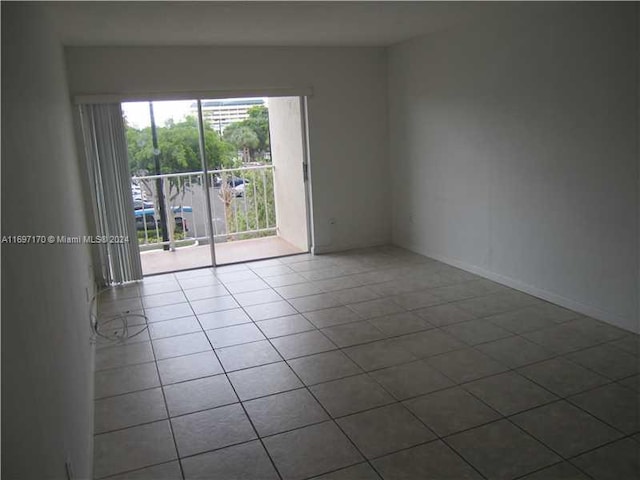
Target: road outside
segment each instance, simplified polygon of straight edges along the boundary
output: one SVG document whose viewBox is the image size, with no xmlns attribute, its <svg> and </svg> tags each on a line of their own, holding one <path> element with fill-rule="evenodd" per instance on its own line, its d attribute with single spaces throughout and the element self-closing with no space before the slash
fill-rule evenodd
<svg viewBox="0 0 640 480">
<path fill-rule="evenodd" d="M 198 184 L 193 184 L 185 188 L 183 192 L 171 201 L 171 207 L 191 207 L 193 211 L 189 212 L 176 213 L 176 216 L 181 216 L 186 220 L 188 231 L 186 236 L 189 238 L 202 237 L 207 237 L 207 232 L 206 221 L 207 211 L 204 194 L 203 186 Z M 211 201 L 213 226 L 215 235 L 220 237 L 216 239 L 216 243 L 226 241 L 227 226 L 225 220 L 225 207 L 220 194 L 220 187 L 212 187 L 211 192 Z M 236 208 L 241 211 L 246 208 L 246 200 L 244 196 L 236 197 L 232 199 L 232 208 Z M 151 192 L 145 187 L 146 201 L 155 203 L 155 189 Z M 201 244 L 208 244 L 207 239 L 198 241 Z"/>
</svg>

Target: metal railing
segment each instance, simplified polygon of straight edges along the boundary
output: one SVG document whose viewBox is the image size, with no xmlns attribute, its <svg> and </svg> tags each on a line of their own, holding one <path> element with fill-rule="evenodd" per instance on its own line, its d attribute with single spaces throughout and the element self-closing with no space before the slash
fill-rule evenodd
<svg viewBox="0 0 640 480">
<path fill-rule="evenodd" d="M 181 173 L 131 177 L 132 181 L 141 187 L 142 197 L 134 201 L 135 211 L 138 238 L 141 250 L 154 249 L 166 245 L 172 247 L 209 242 L 209 223 L 207 219 L 205 174 L 201 172 Z M 274 167 L 270 164 L 208 171 L 206 176 L 209 183 L 214 241 L 221 242 L 275 235 L 277 231 L 274 190 Z M 165 200 L 168 240 L 163 239 L 157 192 L 157 179 L 161 179 Z"/>
</svg>

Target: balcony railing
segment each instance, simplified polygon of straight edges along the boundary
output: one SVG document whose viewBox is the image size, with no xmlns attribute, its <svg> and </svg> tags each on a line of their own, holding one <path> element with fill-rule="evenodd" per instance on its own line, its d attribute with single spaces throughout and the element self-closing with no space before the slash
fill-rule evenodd
<svg viewBox="0 0 640 480">
<path fill-rule="evenodd" d="M 134 212 L 141 250 L 154 249 L 168 244 L 171 248 L 178 246 L 206 243 L 210 240 L 207 216 L 205 173 L 201 172 L 180 173 L 132 177 L 132 182 L 140 186 L 140 193 L 134 192 Z M 274 194 L 274 168 L 271 164 L 207 171 L 206 177 L 210 187 L 211 211 L 214 240 L 220 242 L 275 235 L 277 231 Z M 158 190 L 158 180 L 162 185 L 167 223 L 167 238 L 163 240 Z"/>
</svg>

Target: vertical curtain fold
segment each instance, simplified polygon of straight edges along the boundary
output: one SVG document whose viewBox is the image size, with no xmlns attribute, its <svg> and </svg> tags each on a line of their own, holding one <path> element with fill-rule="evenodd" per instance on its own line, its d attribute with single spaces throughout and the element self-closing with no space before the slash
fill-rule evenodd
<svg viewBox="0 0 640 480">
<path fill-rule="evenodd" d="M 118 284 L 142 279 L 142 269 L 135 222 L 133 201 L 131 191 L 131 179 L 129 171 L 125 130 L 120 103 L 113 104 L 86 104 L 80 106 L 81 123 L 93 203 L 93 208 L 98 238 L 110 241 L 95 243 L 101 263 L 101 279 L 104 285 Z M 118 239 L 129 239 L 122 242 Z"/>
</svg>

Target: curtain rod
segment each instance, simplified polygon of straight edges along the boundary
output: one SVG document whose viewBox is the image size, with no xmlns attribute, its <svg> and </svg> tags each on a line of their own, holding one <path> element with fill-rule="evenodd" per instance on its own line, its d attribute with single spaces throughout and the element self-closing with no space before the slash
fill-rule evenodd
<svg viewBox="0 0 640 480">
<path fill-rule="evenodd" d="M 285 87 L 283 88 L 266 88 L 219 90 L 189 91 L 173 92 L 119 93 L 89 94 L 78 94 L 73 97 L 74 104 L 98 104 L 128 102 L 147 101 L 185 100 L 210 99 L 217 99 L 251 97 L 313 96 L 313 87 Z"/>
</svg>

